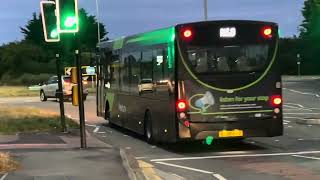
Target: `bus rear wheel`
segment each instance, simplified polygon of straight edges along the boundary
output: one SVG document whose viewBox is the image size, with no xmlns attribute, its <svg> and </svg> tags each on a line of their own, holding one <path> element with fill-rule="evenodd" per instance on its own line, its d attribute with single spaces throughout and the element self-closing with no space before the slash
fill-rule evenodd
<svg viewBox="0 0 320 180">
<path fill-rule="evenodd" d="M 145 134 L 144 132 L 146 139 L 146 141 L 150 144 L 154 144 L 154 140 L 152 126 L 152 121 L 150 112 L 146 112 L 145 117 Z"/>
</svg>

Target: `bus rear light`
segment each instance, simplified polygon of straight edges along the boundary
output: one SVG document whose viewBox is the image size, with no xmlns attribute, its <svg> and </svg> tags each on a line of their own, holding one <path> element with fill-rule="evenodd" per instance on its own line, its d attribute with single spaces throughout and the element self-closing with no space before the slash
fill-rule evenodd
<svg viewBox="0 0 320 180">
<path fill-rule="evenodd" d="M 280 114 L 280 109 L 279 108 L 275 108 L 274 111 L 274 113 L 278 114 L 279 112 Z"/>
<path fill-rule="evenodd" d="M 185 120 L 183 124 L 185 125 L 183 126 L 190 127 L 190 123 L 187 119 L 186 122 Z"/>
<path fill-rule="evenodd" d="M 278 106 L 282 103 L 282 99 L 281 96 L 277 95 L 276 96 L 272 96 L 271 101 L 273 106 Z"/>
<path fill-rule="evenodd" d="M 186 110 L 187 108 L 187 102 L 185 100 L 181 99 L 177 101 L 176 106 L 176 107 L 179 112 L 182 112 Z"/>
<path fill-rule="evenodd" d="M 191 38 L 192 36 L 192 31 L 189 29 L 187 29 L 183 31 L 183 36 L 186 38 Z"/>
<path fill-rule="evenodd" d="M 272 38 L 272 28 L 268 26 L 264 27 L 262 29 L 262 35 L 265 39 L 269 39 Z"/>
<path fill-rule="evenodd" d="M 179 118 L 182 119 L 186 118 L 186 114 L 184 112 L 180 112 L 182 113 L 179 113 Z"/>
</svg>

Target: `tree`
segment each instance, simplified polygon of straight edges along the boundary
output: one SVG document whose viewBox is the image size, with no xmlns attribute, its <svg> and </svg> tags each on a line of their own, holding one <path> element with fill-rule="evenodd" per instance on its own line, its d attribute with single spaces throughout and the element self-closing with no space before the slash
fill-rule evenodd
<svg viewBox="0 0 320 180">
<path fill-rule="evenodd" d="M 319 74 L 320 72 L 320 60 L 316 58 L 320 56 L 320 52 L 318 49 L 320 46 L 320 1 L 318 0 L 307 0 L 304 2 L 304 6 L 302 10 L 302 14 L 304 18 L 303 22 L 300 26 L 300 36 L 301 40 L 300 42 L 301 50 L 300 48 L 301 54 L 300 52 L 302 59 L 302 68 L 306 75 L 307 74 Z"/>
</svg>

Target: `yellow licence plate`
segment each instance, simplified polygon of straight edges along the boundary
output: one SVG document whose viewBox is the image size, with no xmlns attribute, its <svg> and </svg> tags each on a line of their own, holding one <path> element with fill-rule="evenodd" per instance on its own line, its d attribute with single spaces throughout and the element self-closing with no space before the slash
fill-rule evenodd
<svg viewBox="0 0 320 180">
<path fill-rule="evenodd" d="M 241 130 L 236 129 L 234 130 L 230 130 L 232 131 L 225 130 L 219 131 L 219 137 L 242 137 L 243 135 L 243 131 Z"/>
</svg>

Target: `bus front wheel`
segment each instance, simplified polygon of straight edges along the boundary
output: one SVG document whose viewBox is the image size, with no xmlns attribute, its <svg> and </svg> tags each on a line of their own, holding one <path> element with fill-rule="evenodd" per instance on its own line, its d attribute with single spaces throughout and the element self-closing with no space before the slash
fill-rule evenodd
<svg viewBox="0 0 320 180">
<path fill-rule="evenodd" d="M 154 140 L 152 126 L 152 121 L 150 112 L 146 112 L 145 117 L 145 134 L 144 132 L 146 139 L 146 141 L 150 144 L 154 144 Z"/>
</svg>

